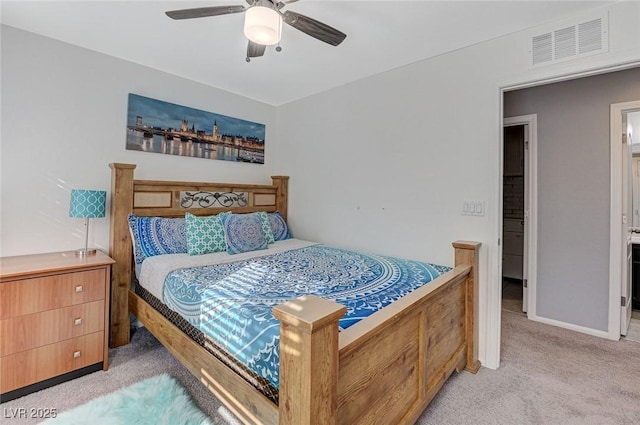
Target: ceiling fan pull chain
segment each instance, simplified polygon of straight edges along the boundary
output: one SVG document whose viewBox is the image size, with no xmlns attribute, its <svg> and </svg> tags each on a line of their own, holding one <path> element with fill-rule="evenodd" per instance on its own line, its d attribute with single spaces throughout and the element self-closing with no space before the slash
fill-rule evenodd
<svg viewBox="0 0 640 425">
<path fill-rule="evenodd" d="M 278 40 L 278 42 L 275 48 L 276 52 L 281 52 L 282 50 L 282 48 L 280 44 L 281 40 Z M 283 21 L 281 18 L 279 21 L 279 31 L 280 35 L 282 33 L 282 29 Z M 281 14 L 280 14 L 281 16 L 283 15 Z"/>
</svg>

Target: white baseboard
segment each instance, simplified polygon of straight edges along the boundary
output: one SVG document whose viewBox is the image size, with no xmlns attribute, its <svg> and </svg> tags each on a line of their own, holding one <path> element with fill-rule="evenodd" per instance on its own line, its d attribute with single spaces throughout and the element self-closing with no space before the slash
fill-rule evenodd
<svg viewBox="0 0 640 425">
<path fill-rule="evenodd" d="M 603 331 L 569 323 L 563 322 L 558 320 L 552 319 L 547 318 L 534 315 L 529 315 L 530 320 L 559 327 L 578 332 L 602 338 L 606 339 L 615 340 L 619 340 L 619 336 L 616 338 L 612 338 L 607 331 Z"/>
</svg>

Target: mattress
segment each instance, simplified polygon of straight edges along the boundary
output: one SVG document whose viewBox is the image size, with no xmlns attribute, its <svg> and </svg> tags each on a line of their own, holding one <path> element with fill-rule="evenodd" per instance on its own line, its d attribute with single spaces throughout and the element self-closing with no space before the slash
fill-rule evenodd
<svg viewBox="0 0 640 425">
<path fill-rule="evenodd" d="M 279 401 L 279 396 L 278 389 L 274 387 L 269 381 L 259 376 L 253 371 L 207 339 L 202 331 L 196 328 L 188 322 L 179 314 L 169 308 L 161 301 L 139 284 L 135 284 L 134 291 L 138 295 L 194 341 L 203 347 L 210 353 L 224 363 L 237 374 L 277 405 Z"/>
<path fill-rule="evenodd" d="M 345 329 L 450 270 L 450 267 L 391 257 L 360 253 L 299 240 L 278 241 L 268 250 L 242 254 L 240 257 L 223 253 L 192 257 L 176 254 L 148 258 L 142 265 L 140 284 L 203 335 L 206 345 L 225 352 L 261 380 L 265 380 L 273 388 L 277 389 L 279 384 L 279 322 L 272 313 L 272 307 L 302 295 L 311 294 L 335 301 L 347 307 L 347 313 L 339 322 L 340 329 Z"/>
</svg>

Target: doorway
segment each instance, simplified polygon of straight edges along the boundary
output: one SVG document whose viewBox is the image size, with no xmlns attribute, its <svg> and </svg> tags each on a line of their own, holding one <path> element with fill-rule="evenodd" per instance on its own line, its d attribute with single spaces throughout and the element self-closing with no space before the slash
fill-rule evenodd
<svg viewBox="0 0 640 425">
<path fill-rule="evenodd" d="M 633 296 L 638 289 L 638 268 L 635 264 L 640 262 L 640 250 L 637 248 L 640 244 L 639 234 L 634 232 L 640 230 L 640 223 L 637 219 L 637 178 L 634 172 L 634 155 L 638 156 L 640 152 L 633 139 L 635 121 L 640 110 L 640 101 L 611 104 L 610 120 L 611 140 L 611 195 L 610 234 L 610 316 L 609 337 L 616 340 L 620 336 L 633 336 L 638 327 L 637 318 L 632 319 L 633 313 Z M 617 308 L 613 305 L 620 300 Z M 633 272 L 636 268 L 635 278 Z"/>
<path fill-rule="evenodd" d="M 531 282 L 529 274 L 531 263 L 532 243 L 530 222 L 535 201 L 531 196 L 536 192 L 531 190 L 531 182 L 536 180 L 531 176 L 536 172 L 531 163 L 532 156 L 531 152 L 535 149 L 536 127 L 536 114 L 505 118 L 503 122 L 503 178 L 502 255 L 502 308 L 509 311 L 527 314 L 530 308 Z"/>
<path fill-rule="evenodd" d="M 503 282 L 502 291 L 502 309 L 517 312 L 526 312 L 526 304 L 523 300 L 526 296 L 526 290 L 523 271 L 524 267 L 524 186 L 524 156 L 526 140 L 526 135 L 528 131 L 527 124 L 520 124 L 504 125 L 503 132 L 504 149 L 503 172 L 503 236 L 502 269 Z"/>
<path fill-rule="evenodd" d="M 562 140 L 562 144 L 529 144 L 535 148 L 548 146 L 541 159 L 529 149 L 531 169 L 542 171 L 530 182 L 532 193 L 542 186 L 546 193 L 551 188 L 557 194 L 556 182 L 561 182 L 571 196 L 558 196 L 545 204 L 544 197 L 539 200 L 537 209 L 532 205 L 528 223 L 532 237 L 530 257 L 535 259 L 537 266 L 531 263 L 528 272 L 528 319 L 604 338 L 620 339 L 620 281 L 618 280 L 617 299 L 612 289 L 605 294 L 608 275 L 610 271 L 607 242 L 610 232 L 606 223 L 611 217 L 608 202 L 611 198 L 609 171 L 610 148 L 604 144 L 610 126 L 606 117 L 602 117 L 602 105 L 626 100 L 637 91 L 637 78 L 627 76 L 636 72 L 639 62 L 623 67 L 603 68 L 589 72 L 543 81 L 531 81 L 518 85 L 504 86 L 500 88 L 502 117 L 538 113 L 544 122 L 545 139 L 549 138 L 554 129 L 548 126 L 549 121 L 564 116 L 559 128 L 567 131 L 550 137 Z M 498 368 L 499 364 L 501 334 L 502 246 L 502 183 L 503 140 L 501 136 L 496 151 L 498 162 L 494 207 L 497 212 L 495 219 L 497 250 L 491 273 L 488 300 L 486 359 L 488 367 Z M 566 200 L 575 200 L 575 193 L 592 202 L 591 194 L 598 194 L 597 204 L 586 214 L 576 216 L 572 214 L 556 215 L 558 209 L 572 211 L 581 205 L 564 204 Z M 589 165 L 572 169 L 571 173 L 564 173 L 566 163 L 557 160 L 564 157 L 557 146 L 563 146 L 568 156 L 580 151 L 582 157 L 580 162 Z M 606 132 L 592 138 L 591 123 L 606 124 Z M 606 84 L 589 84 L 586 88 L 578 82 L 592 79 L 614 79 Z M 573 103 L 573 107 L 561 107 L 566 100 L 580 95 L 587 98 Z M 617 337 L 611 337 L 612 312 L 616 313 Z M 571 224 L 555 226 L 561 218 L 569 224 L 577 217 L 581 219 L 579 228 Z M 581 150 L 586 141 L 600 144 L 598 149 Z M 594 99 L 590 87 L 607 87 L 607 90 L 596 90 L 603 98 Z M 585 134 L 583 125 L 573 126 L 565 125 L 572 122 L 589 124 L 589 133 Z M 576 255 L 575 247 L 579 247 L 591 257 L 586 261 L 584 255 Z M 591 241 L 599 237 L 599 244 L 584 244 L 586 237 Z M 548 159 L 556 159 L 554 166 L 549 168 Z M 597 108 L 585 109 L 582 105 L 597 105 Z M 594 245 L 603 253 L 595 252 Z M 569 184 L 563 181 L 568 176 Z"/>
<path fill-rule="evenodd" d="M 632 157 L 630 185 L 631 185 L 631 197 L 630 201 L 631 207 L 631 263 L 628 269 L 630 274 L 630 285 L 628 289 L 631 291 L 630 297 L 631 307 L 631 316 L 626 331 L 625 338 L 633 341 L 640 342 L 640 232 L 640 123 L 640 111 L 627 113 L 626 119 L 627 125 L 627 141 L 631 148 Z M 625 325 L 623 321 L 623 329 Z"/>
</svg>

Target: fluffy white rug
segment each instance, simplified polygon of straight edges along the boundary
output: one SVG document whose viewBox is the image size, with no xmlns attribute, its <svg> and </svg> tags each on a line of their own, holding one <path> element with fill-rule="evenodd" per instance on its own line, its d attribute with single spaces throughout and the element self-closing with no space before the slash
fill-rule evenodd
<svg viewBox="0 0 640 425">
<path fill-rule="evenodd" d="M 55 418 L 50 419 L 42 423 L 48 425 L 83 425 L 88 423 L 106 425 L 213 425 L 213 421 L 209 418 L 197 407 L 183 387 L 173 378 L 165 373 L 145 380 L 92 400 L 85 404 L 61 413 Z"/>
</svg>

